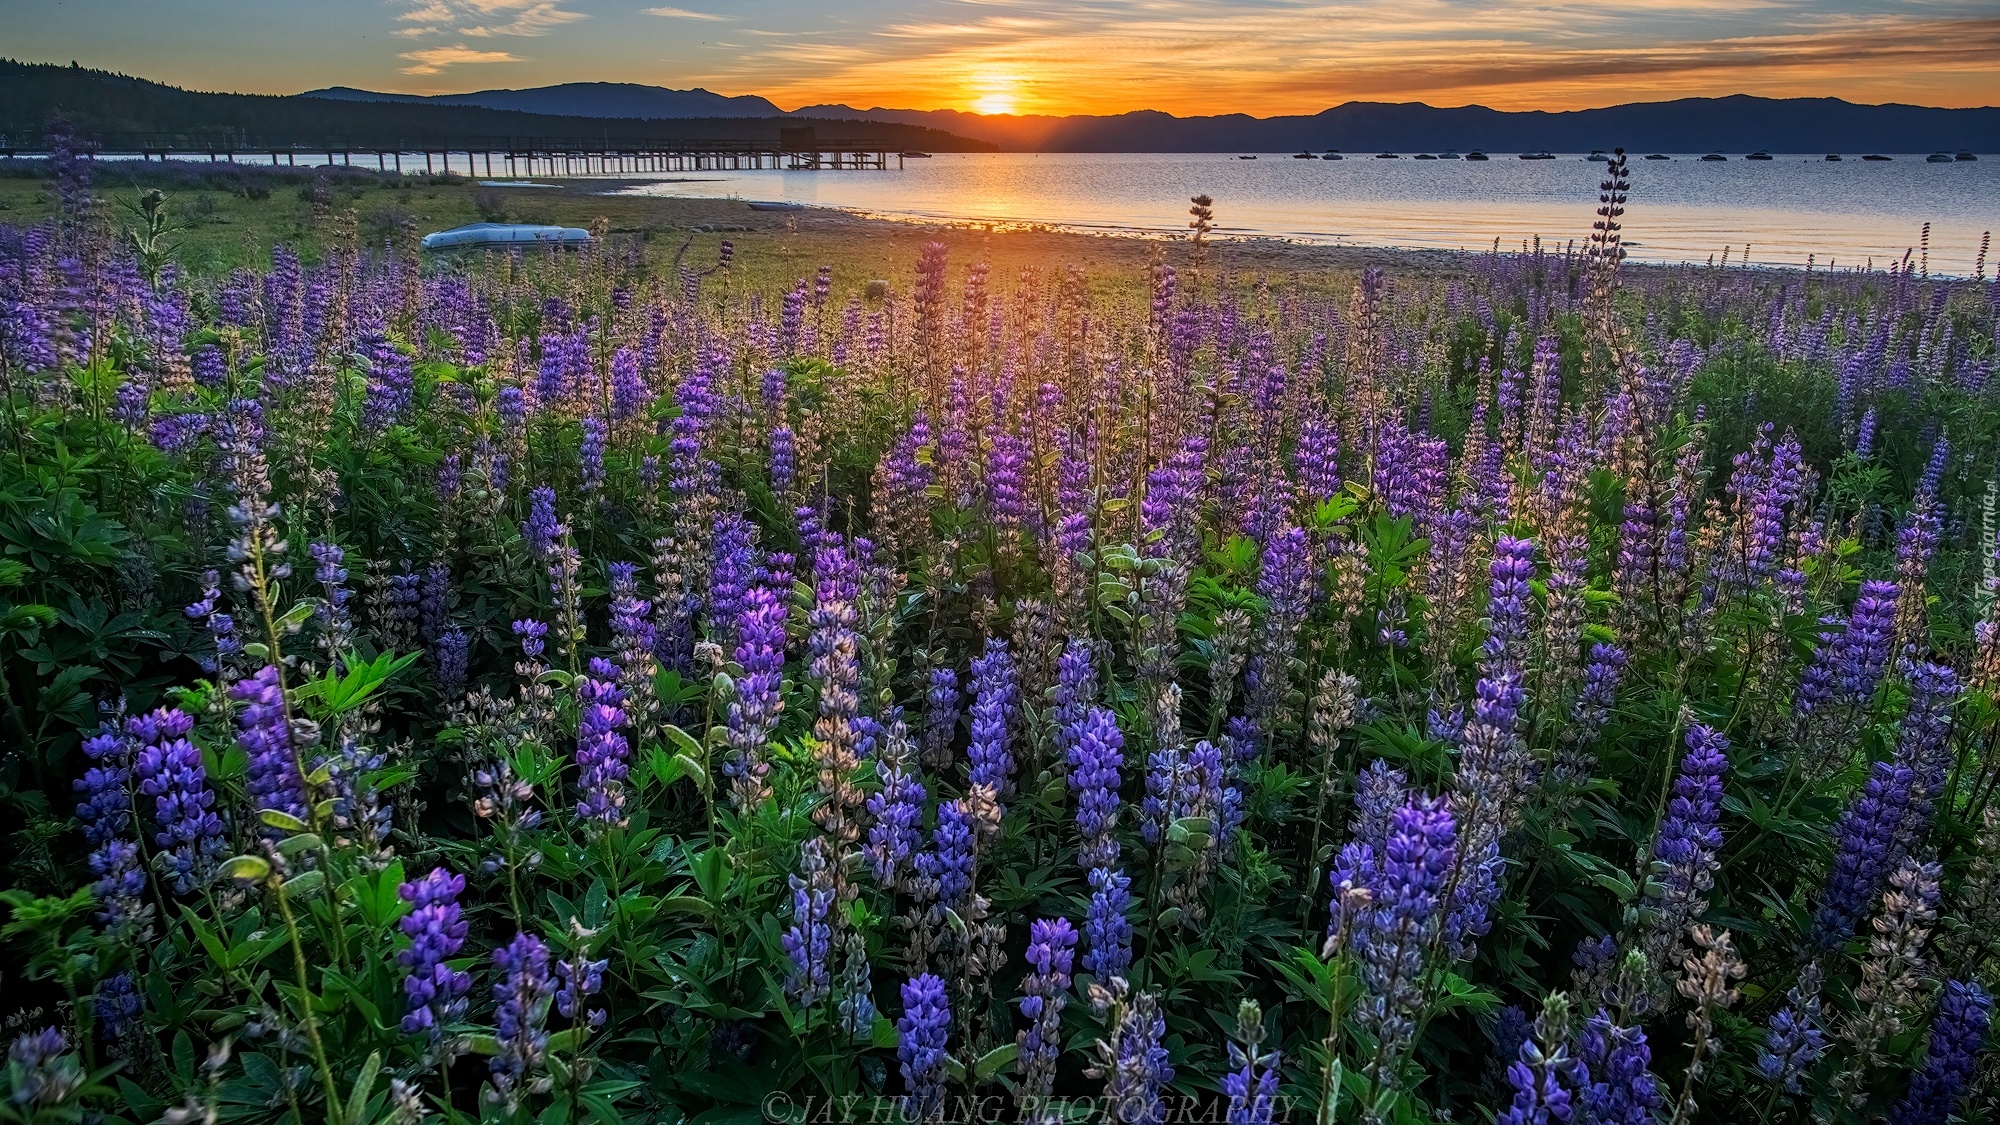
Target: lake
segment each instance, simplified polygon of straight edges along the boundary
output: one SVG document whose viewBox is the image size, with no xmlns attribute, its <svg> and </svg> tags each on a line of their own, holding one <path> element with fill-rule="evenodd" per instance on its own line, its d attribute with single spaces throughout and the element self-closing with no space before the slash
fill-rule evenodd
<svg viewBox="0 0 2000 1125">
<path fill-rule="evenodd" d="M 1188 197 L 1204 192 L 1214 198 L 1219 233 L 1333 244 L 1438 249 L 1489 249 L 1497 237 L 1505 248 L 1537 236 L 1554 244 L 1588 238 L 1602 167 L 1575 153 L 1535 162 L 1495 153 L 1490 161 L 1378 159 L 1372 153 L 1349 154 L 1341 161 L 1299 160 L 1281 152 L 1243 161 L 1237 154 L 940 154 L 888 171 L 775 171 L 660 174 L 625 190 L 636 193 L 792 201 L 888 218 L 1046 225 L 1121 234 L 1186 231 Z M 1898 155 L 1890 162 L 1824 161 L 1824 154 L 1778 155 L 1771 161 L 1702 162 L 1698 155 L 1676 154 L 1671 161 L 1633 160 L 1625 233 L 1632 260 L 1703 262 L 1729 245 L 1734 261 L 1748 244 L 1752 262 L 1802 267 L 1813 254 L 1819 267 L 1886 263 L 1918 245 L 1923 224 L 1932 224 L 1929 265 L 1934 272 L 1971 273 L 1982 233 L 2000 225 L 2000 158 L 1932 165 L 1920 155 Z"/>
</svg>

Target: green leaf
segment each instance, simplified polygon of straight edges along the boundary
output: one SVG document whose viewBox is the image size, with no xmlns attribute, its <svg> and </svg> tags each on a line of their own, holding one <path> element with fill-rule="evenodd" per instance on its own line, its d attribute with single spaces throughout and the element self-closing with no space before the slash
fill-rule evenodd
<svg viewBox="0 0 2000 1125">
<path fill-rule="evenodd" d="M 347 1102 L 344 1121 L 356 1125 L 365 1121 L 365 1113 L 368 1101 L 382 1066 L 381 1052 L 377 1051 L 370 1054 L 356 1079 Z"/>
<path fill-rule="evenodd" d="M 899 1045 L 900 1037 L 893 1022 L 886 1017 L 878 1014 L 871 1030 L 871 1046 L 880 1049 L 893 1049 Z"/>
<path fill-rule="evenodd" d="M 300 873 L 283 883 L 283 891 L 290 896 L 310 893 L 321 887 L 326 881 L 325 872 L 319 868 Z"/>
<path fill-rule="evenodd" d="M 1019 1043 L 1010 1042 L 994 1048 L 978 1059 L 973 1065 L 973 1080 L 975 1084 L 986 1081 L 1016 1059 L 1019 1053 Z"/>
</svg>

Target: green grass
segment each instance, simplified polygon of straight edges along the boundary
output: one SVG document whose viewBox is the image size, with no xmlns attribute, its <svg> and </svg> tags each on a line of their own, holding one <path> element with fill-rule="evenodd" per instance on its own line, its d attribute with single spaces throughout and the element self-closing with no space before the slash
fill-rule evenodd
<svg viewBox="0 0 2000 1125">
<path fill-rule="evenodd" d="M 1011 287 L 1024 270 L 1054 271 L 1078 266 L 1093 293 L 1135 298 L 1145 293 L 1147 264 L 1164 241 L 1044 230 L 991 230 L 972 224 L 944 225 L 871 220 L 821 208 L 795 213 L 756 212 L 735 200 L 599 194 L 609 183 L 578 181 L 560 190 L 500 190 L 505 220 L 605 228 L 614 243 L 637 240 L 650 268 L 663 269 L 687 242 L 689 264 L 710 265 L 722 240 L 731 239 L 737 248 L 736 285 L 763 293 L 782 289 L 827 263 L 836 266 L 837 292 L 843 295 L 869 278 L 884 278 L 899 289 L 910 283 L 920 247 L 932 239 L 946 242 L 954 262 L 988 261 L 994 290 Z M 192 275 L 211 278 L 241 267 L 267 268 L 273 246 L 283 242 L 311 264 L 338 233 L 340 215 L 351 216 L 363 243 L 378 247 L 395 238 L 404 221 L 419 235 L 486 219 L 475 201 L 476 183 L 460 178 L 409 178 L 333 186 L 327 217 L 316 217 L 308 185 L 276 184 L 267 192 L 175 187 L 167 189 L 176 259 Z M 1254 288 L 1259 277 L 1347 288 L 1362 256 L 1389 257 L 1394 251 L 1333 250 L 1270 242 L 1223 242 L 1210 249 L 1210 267 Z M 57 207 L 53 181 L 0 177 L 0 224 L 28 225 L 50 217 Z M 135 222 L 134 206 L 150 180 L 120 172 L 96 192 L 102 220 L 119 229 Z M 1167 260 L 1185 269 L 1192 249 L 1184 240 L 1166 241 Z M 429 266 L 448 269 L 475 251 L 425 255 Z"/>
</svg>

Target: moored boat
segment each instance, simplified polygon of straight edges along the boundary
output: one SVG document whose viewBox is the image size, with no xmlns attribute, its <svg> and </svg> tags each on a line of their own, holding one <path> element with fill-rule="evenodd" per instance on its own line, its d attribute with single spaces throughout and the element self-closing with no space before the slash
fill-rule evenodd
<svg viewBox="0 0 2000 1125">
<path fill-rule="evenodd" d="M 1464 157 L 1469 161 L 1488 161 L 1490 158 L 1483 151 L 1474 149 Z"/>
<path fill-rule="evenodd" d="M 1760 149 L 1746 156 L 1745 159 L 1757 161 L 1769 161 L 1774 159 L 1772 155 L 1766 151 Z"/>
<path fill-rule="evenodd" d="M 1719 153 L 1710 153 L 1701 157 L 1700 160 L 1706 162 L 1725 162 L 1729 158 Z"/>
</svg>

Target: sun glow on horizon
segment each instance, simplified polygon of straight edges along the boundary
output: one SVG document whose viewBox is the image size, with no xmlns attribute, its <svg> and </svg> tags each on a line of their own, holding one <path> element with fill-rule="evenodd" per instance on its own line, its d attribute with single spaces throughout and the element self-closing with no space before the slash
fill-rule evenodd
<svg viewBox="0 0 2000 1125">
<path fill-rule="evenodd" d="M 976 95 L 969 103 L 968 108 L 971 112 L 987 116 L 1015 114 L 1019 112 L 1018 88 L 1022 81 L 1016 74 L 988 74 L 976 76 L 970 84 Z"/>
</svg>

